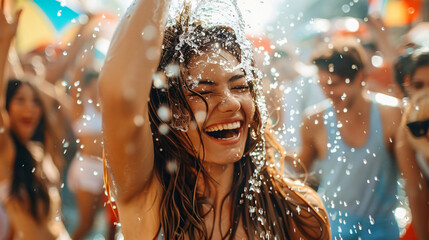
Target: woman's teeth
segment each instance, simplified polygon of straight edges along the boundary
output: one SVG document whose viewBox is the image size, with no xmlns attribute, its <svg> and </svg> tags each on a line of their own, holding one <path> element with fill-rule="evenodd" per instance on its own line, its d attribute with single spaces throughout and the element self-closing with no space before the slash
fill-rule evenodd
<svg viewBox="0 0 429 240">
<path fill-rule="evenodd" d="M 206 129 L 206 132 L 212 132 L 226 130 L 230 130 L 237 129 L 241 127 L 241 125 L 240 121 L 236 121 L 236 122 L 225 124 L 216 124 L 218 125 L 211 126 Z"/>
<path fill-rule="evenodd" d="M 219 124 L 212 126 L 208 127 L 205 132 L 211 137 L 219 139 L 227 139 L 237 137 L 239 133 L 238 129 L 242 126 L 241 125 L 240 121 L 236 121 L 236 122 L 225 124 Z"/>
</svg>

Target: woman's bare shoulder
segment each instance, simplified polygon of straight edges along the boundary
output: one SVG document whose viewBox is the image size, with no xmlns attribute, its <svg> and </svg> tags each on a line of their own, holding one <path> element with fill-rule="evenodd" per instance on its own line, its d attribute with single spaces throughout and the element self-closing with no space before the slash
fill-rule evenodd
<svg viewBox="0 0 429 240">
<path fill-rule="evenodd" d="M 302 182 L 297 180 L 293 180 L 286 178 L 283 180 L 286 182 L 287 186 L 288 189 L 296 193 L 300 198 L 296 198 L 297 203 L 301 202 L 305 203 L 306 201 L 308 204 L 316 209 L 322 209 L 324 212 L 324 207 L 323 203 L 317 193 L 310 187 Z"/>
<path fill-rule="evenodd" d="M 283 179 L 286 183 L 286 192 L 289 197 L 288 201 L 292 202 L 292 205 L 296 205 L 296 209 L 291 209 L 294 215 L 293 217 L 295 220 L 290 223 L 292 228 L 294 229 L 294 234 L 291 234 L 292 239 L 298 239 L 301 237 L 311 237 L 311 239 L 330 239 L 330 232 L 328 215 L 322 201 L 316 192 L 310 187 L 304 184 L 303 182 L 289 179 Z"/>
</svg>

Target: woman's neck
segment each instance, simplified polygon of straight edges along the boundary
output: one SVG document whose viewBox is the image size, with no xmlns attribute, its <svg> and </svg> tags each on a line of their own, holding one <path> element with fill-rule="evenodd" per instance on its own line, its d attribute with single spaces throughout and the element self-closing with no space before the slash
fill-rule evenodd
<svg viewBox="0 0 429 240">
<path fill-rule="evenodd" d="M 222 203 L 226 196 L 230 193 L 232 186 L 234 170 L 234 164 L 221 165 L 212 163 L 205 163 L 204 166 L 208 173 L 211 179 L 206 179 L 202 178 L 198 179 L 197 184 L 197 192 L 208 199 L 215 209 L 220 208 Z"/>
</svg>

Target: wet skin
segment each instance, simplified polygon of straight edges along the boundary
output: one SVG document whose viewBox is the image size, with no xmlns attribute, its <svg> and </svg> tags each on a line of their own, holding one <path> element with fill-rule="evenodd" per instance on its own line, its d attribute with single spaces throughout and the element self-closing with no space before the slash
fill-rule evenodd
<svg viewBox="0 0 429 240">
<path fill-rule="evenodd" d="M 192 110 L 197 117 L 197 122 L 198 128 L 202 130 L 202 140 L 205 148 L 205 162 L 209 163 L 222 164 L 232 163 L 242 158 L 245 147 L 248 130 L 248 126 L 252 121 L 255 111 L 255 105 L 243 72 L 241 68 L 237 67 L 239 63 L 235 57 L 223 50 L 215 50 L 201 56 L 195 56 L 191 59 L 188 72 L 191 79 L 198 81 L 198 85 L 192 89 L 200 94 L 206 99 L 208 106 L 208 110 L 200 98 L 187 91 L 185 93 L 188 97 L 188 101 Z M 197 151 L 200 150 L 200 139 L 195 124 L 190 124 L 188 134 Z M 215 132 L 222 126 L 226 127 L 226 124 L 233 124 L 228 127 L 236 129 L 221 137 L 214 137 L 206 132 Z"/>
<path fill-rule="evenodd" d="M 356 95 L 362 92 L 355 90 L 361 88 L 361 82 L 356 79 L 357 77 L 358 79 L 360 72 L 353 81 L 340 76 L 335 74 L 333 74 L 328 71 L 323 70 L 319 70 L 318 74 L 319 78 L 319 83 L 326 97 L 331 99 L 333 105 L 335 109 L 343 110 L 345 108 L 349 108 L 352 104 L 353 99 L 355 99 Z"/>
</svg>

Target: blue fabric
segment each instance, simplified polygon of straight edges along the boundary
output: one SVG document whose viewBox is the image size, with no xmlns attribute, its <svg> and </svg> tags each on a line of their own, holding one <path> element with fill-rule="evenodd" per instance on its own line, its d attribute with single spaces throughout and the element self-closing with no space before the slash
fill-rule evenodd
<svg viewBox="0 0 429 240">
<path fill-rule="evenodd" d="M 33 0 L 45 14 L 53 25 L 57 31 L 61 31 L 64 27 L 70 23 L 72 19 L 76 18 L 80 15 L 66 6 L 61 6 L 61 3 L 57 1 L 53 0 Z M 58 14 L 59 11 L 61 11 L 61 15 L 59 17 Z"/>
<path fill-rule="evenodd" d="M 312 170 L 318 177 L 320 181 L 318 192 L 324 203 L 330 217 L 333 238 L 342 239 L 355 239 L 366 234 L 371 237 L 361 239 L 375 239 L 376 235 L 385 236 L 399 236 L 399 230 L 393 212 L 397 204 L 397 182 L 398 176 L 396 163 L 387 149 L 385 145 L 382 124 L 376 103 L 371 103 L 368 139 L 364 147 L 356 148 L 350 147 L 342 140 L 339 127 L 343 127 L 337 120 L 334 109 L 330 107 L 324 113 L 324 123 L 328 132 L 327 157 L 316 161 Z M 354 232 L 360 223 L 362 230 Z M 370 224 L 370 219 L 377 219 L 374 224 Z M 344 238 L 348 234 L 352 231 L 351 238 Z M 383 239 L 396 239 L 396 237 Z"/>
<path fill-rule="evenodd" d="M 393 240 L 399 238 L 399 229 L 396 221 L 393 215 L 389 217 L 360 217 L 354 216 L 351 214 L 342 212 L 341 214 L 339 211 L 335 212 L 330 208 L 330 221 L 331 225 L 332 239 L 354 240 L 357 239 L 365 240 L 369 239 L 374 240 Z"/>
</svg>

